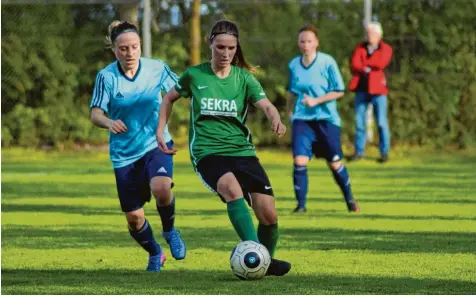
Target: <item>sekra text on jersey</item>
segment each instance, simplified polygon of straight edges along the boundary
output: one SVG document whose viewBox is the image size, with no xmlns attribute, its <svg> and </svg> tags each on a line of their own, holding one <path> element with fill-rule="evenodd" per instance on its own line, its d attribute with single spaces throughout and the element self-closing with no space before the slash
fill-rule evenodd
<svg viewBox="0 0 476 296">
<path fill-rule="evenodd" d="M 201 98 L 200 103 L 200 115 L 204 115 L 225 116 L 236 117 L 238 113 L 237 106 L 235 100 L 231 100 L 214 98 Z"/>
</svg>

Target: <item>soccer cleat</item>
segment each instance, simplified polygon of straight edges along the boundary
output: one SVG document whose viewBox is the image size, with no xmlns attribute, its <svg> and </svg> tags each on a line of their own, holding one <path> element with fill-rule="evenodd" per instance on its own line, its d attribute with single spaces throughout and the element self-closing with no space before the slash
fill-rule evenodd
<svg viewBox="0 0 476 296">
<path fill-rule="evenodd" d="M 378 160 L 377 158 L 377 162 L 382 163 L 388 162 L 389 158 L 388 159 L 388 155 L 382 155 Z"/>
<path fill-rule="evenodd" d="M 348 156 L 348 161 L 352 162 L 353 161 L 357 161 L 363 159 L 363 156 L 359 154 L 355 154 L 353 155 L 349 157 Z"/>
<path fill-rule="evenodd" d="M 149 272 L 160 272 L 162 266 L 163 266 L 166 259 L 164 252 L 161 250 L 159 254 L 149 256 L 149 260 L 148 265 L 146 271 Z"/>
<path fill-rule="evenodd" d="M 360 212 L 360 209 L 356 201 L 355 200 L 351 200 L 353 201 L 347 202 L 347 207 L 349 212 Z"/>
<path fill-rule="evenodd" d="M 186 254 L 186 247 L 183 240 L 182 239 L 179 232 L 175 228 L 171 230 L 171 231 L 163 233 L 163 236 L 167 242 L 169 244 L 172 256 L 177 260 L 181 260 L 185 258 Z"/>
<path fill-rule="evenodd" d="M 305 207 L 301 207 L 297 206 L 293 211 L 293 213 L 298 213 L 298 214 L 307 212 L 307 209 Z"/>
<path fill-rule="evenodd" d="M 271 259 L 271 260 L 270 264 L 266 273 L 266 276 L 282 276 L 286 274 L 290 271 L 292 265 L 288 262 L 276 259 Z"/>
</svg>

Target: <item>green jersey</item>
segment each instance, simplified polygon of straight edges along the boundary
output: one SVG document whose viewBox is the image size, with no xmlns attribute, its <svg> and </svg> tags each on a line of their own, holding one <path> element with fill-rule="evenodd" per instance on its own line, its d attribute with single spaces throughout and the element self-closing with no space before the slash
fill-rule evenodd
<svg viewBox="0 0 476 296">
<path fill-rule="evenodd" d="M 187 69 L 182 75 L 175 87 L 182 97 L 191 97 L 189 141 L 190 155 L 194 168 L 201 159 L 208 155 L 241 156 L 256 156 L 255 148 L 252 142 L 251 134 L 245 123 L 249 106 L 266 97 L 262 87 L 255 77 L 247 71 L 235 66 L 231 66 L 231 72 L 226 78 L 220 79 L 212 70 L 211 63 L 207 62 Z"/>
</svg>

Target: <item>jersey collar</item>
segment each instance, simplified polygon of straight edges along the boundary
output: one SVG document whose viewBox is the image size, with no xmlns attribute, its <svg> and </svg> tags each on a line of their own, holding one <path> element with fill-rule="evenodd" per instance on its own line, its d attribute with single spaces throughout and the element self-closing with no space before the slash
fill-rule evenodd
<svg viewBox="0 0 476 296">
<path fill-rule="evenodd" d="M 118 60 L 117 62 L 117 67 L 122 76 L 129 81 L 134 82 L 138 76 L 141 70 L 141 59 L 139 59 L 139 66 L 137 72 L 135 74 L 132 78 L 130 78 L 127 76 L 125 74 L 119 62 Z"/>
<path fill-rule="evenodd" d="M 312 63 L 308 66 L 306 67 L 303 63 L 303 57 L 301 54 L 300 59 L 300 63 L 302 67 L 306 70 L 310 69 L 315 63 L 317 60 L 319 53 L 320 52 L 316 52 L 316 56 Z"/>
</svg>

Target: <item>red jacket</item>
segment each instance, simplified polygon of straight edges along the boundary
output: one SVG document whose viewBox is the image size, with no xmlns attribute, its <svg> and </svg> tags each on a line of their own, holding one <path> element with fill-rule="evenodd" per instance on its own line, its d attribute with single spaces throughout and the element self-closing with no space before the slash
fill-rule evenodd
<svg viewBox="0 0 476 296">
<path fill-rule="evenodd" d="M 368 74 L 368 93 L 375 95 L 387 95 L 388 93 L 387 81 L 385 75 L 384 70 L 389 64 L 391 60 L 393 52 L 392 47 L 383 41 L 380 41 L 378 49 L 373 52 L 373 54 L 368 57 L 367 50 L 367 43 L 359 43 L 355 49 L 351 59 L 351 64 L 352 78 L 350 82 L 349 89 L 354 92 L 357 88 L 361 75 L 365 75 L 365 68 L 368 67 L 372 70 Z"/>
</svg>

